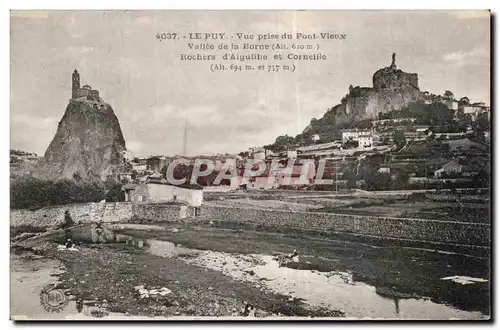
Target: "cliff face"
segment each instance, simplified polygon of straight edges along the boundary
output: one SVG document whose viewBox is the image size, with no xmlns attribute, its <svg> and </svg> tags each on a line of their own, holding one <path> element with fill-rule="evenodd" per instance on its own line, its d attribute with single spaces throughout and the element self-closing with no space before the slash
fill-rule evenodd
<svg viewBox="0 0 500 330">
<path fill-rule="evenodd" d="M 349 87 L 349 92 L 346 96 L 342 98 L 341 103 L 337 105 L 324 114 L 324 116 L 307 127 L 301 135 L 306 139 L 313 134 L 323 134 L 323 138 L 332 134 L 332 130 L 335 130 L 344 123 L 377 118 L 378 114 L 400 109 L 409 105 L 409 104 L 423 99 L 423 95 L 420 91 L 418 84 L 418 75 L 415 73 L 407 73 L 397 69 L 395 61 L 395 54 L 393 54 L 392 62 L 390 66 L 382 68 L 374 73 L 373 78 L 373 87 Z"/>
<path fill-rule="evenodd" d="M 415 73 L 407 73 L 397 69 L 395 61 L 395 53 L 392 64 L 388 67 L 383 68 L 374 73 L 373 78 L 373 87 L 369 88 L 350 88 L 349 92 L 342 103 L 345 104 L 345 113 L 349 116 L 363 119 L 376 118 L 378 114 L 394 110 L 398 110 L 413 102 L 423 99 L 423 96 L 419 89 L 418 82 L 418 75 Z"/>
<path fill-rule="evenodd" d="M 125 141 L 117 118 L 110 105 L 100 102 L 96 102 L 81 100 L 71 100 L 58 126 L 57 132 L 45 153 L 44 160 L 42 164 L 45 170 L 49 171 L 50 175 L 71 178 L 76 172 L 83 178 L 90 176 L 98 177 L 104 180 L 108 176 L 116 172 L 124 163 L 123 154 L 126 149 Z"/>
</svg>

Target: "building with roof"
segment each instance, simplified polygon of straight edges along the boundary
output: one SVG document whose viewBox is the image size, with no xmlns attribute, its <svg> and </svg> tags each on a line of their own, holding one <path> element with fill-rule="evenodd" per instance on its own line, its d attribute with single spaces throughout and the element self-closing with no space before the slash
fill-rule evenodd
<svg viewBox="0 0 500 330">
<path fill-rule="evenodd" d="M 371 147 L 373 144 L 373 134 L 371 130 L 359 129 L 346 129 L 341 131 L 342 133 L 342 141 L 343 143 L 347 143 L 349 141 L 357 141 L 358 143 L 359 148 L 364 148 Z"/>
<path fill-rule="evenodd" d="M 479 170 L 478 170 L 477 166 L 470 165 L 466 164 L 462 164 L 456 160 L 452 160 L 444 165 L 439 169 L 434 172 L 434 176 L 438 178 L 440 177 L 447 176 L 457 175 L 464 176 L 472 176 L 477 174 Z"/>
</svg>

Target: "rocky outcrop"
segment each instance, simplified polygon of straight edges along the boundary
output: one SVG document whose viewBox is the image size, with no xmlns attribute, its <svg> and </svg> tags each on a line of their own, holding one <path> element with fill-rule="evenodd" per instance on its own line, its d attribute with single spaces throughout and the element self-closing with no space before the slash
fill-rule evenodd
<svg viewBox="0 0 500 330">
<path fill-rule="evenodd" d="M 393 54 L 392 62 L 390 66 L 380 69 L 373 74 L 373 87 L 369 88 L 365 87 L 361 87 L 349 88 L 349 92 L 342 101 L 345 108 L 345 115 L 352 117 L 358 117 L 362 119 L 374 118 L 378 116 L 378 113 L 384 113 L 393 110 L 398 110 L 412 103 L 423 99 L 423 95 L 420 91 L 418 84 L 418 75 L 415 73 L 407 73 L 397 69 L 395 58 L 395 54 Z"/>
<path fill-rule="evenodd" d="M 91 176 L 99 178 L 103 180 L 121 170 L 124 164 L 124 159 L 123 155 L 126 150 L 126 144 L 117 118 L 111 106 L 99 100 L 95 101 L 81 99 L 77 100 L 71 99 L 58 126 L 57 131 L 45 154 L 44 160 L 40 164 L 44 173 L 52 176 L 72 178 L 75 174 L 83 178 Z"/>
<path fill-rule="evenodd" d="M 377 118 L 379 113 L 384 113 L 394 110 L 398 110 L 412 103 L 423 99 L 423 94 L 420 90 L 418 84 L 418 74 L 414 73 L 407 73 L 397 68 L 395 54 L 393 54 L 391 65 L 378 70 L 373 74 L 373 87 L 354 87 L 351 85 L 348 93 L 342 98 L 341 103 L 327 111 L 321 119 L 315 120 L 309 125 L 299 137 L 309 140 L 309 136 L 313 134 L 319 134 L 322 139 L 328 140 L 328 136 L 332 136 L 332 131 L 336 130 L 347 122 L 352 123 L 366 119 L 373 119 Z"/>
</svg>

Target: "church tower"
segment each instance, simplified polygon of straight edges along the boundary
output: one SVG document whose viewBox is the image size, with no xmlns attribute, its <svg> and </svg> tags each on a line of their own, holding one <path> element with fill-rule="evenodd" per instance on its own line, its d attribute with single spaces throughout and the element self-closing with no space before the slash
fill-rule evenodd
<svg viewBox="0 0 500 330">
<path fill-rule="evenodd" d="M 77 70 L 75 69 L 72 75 L 72 97 L 74 100 L 77 96 L 77 90 L 81 89 L 80 88 L 80 76 Z"/>
</svg>

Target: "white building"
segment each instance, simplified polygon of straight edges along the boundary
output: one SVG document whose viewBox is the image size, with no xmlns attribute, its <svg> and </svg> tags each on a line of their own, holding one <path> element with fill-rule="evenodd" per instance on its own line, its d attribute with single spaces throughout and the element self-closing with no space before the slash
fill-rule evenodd
<svg viewBox="0 0 500 330">
<path fill-rule="evenodd" d="M 371 130 L 349 129 L 345 129 L 347 130 L 342 130 L 342 142 L 345 143 L 348 141 L 358 141 L 359 145 L 359 147 L 363 147 L 372 146 L 373 144 L 373 135 Z"/>
<path fill-rule="evenodd" d="M 147 170 L 147 164 L 135 163 L 133 161 L 132 166 L 133 170 L 139 172 L 139 173 L 143 172 Z"/>
<path fill-rule="evenodd" d="M 122 189 L 125 193 L 125 202 L 151 202 L 155 203 L 164 202 L 170 202 L 175 201 L 184 202 L 192 206 L 197 207 L 201 206 L 203 203 L 203 190 L 199 189 L 189 189 L 163 183 L 149 182 L 150 183 L 137 185 L 135 184 L 126 184 Z"/>
<path fill-rule="evenodd" d="M 469 104 L 463 106 L 463 111 L 465 115 L 470 115 L 472 120 L 476 120 L 477 116 L 483 113 L 487 113 L 489 118 L 490 111 L 490 107 L 485 106 L 484 103 L 480 102 L 480 103 Z"/>
<path fill-rule="evenodd" d="M 357 140 L 359 145 L 359 148 L 365 148 L 373 146 L 373 136 L 370 134 L 365 134 L 363 135 L 359 135 Z"/>
<path fill-rule="evenodd" d="M 481 112 L 482 108 L 476 105 L 464 105 L 463 107 L 463 111 L 465 115 L 471 115 L 472 119 L 475 120 L 475 119 L 480 112 Z"/>
</svg>

